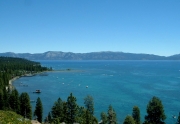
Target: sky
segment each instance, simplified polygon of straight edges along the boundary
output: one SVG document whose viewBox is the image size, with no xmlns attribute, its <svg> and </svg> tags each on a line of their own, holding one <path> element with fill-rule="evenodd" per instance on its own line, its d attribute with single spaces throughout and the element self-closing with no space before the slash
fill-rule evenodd
<svg viewBox="0 0 180 124">
<path fill-rule="evenodd" d="M 154 54 L 157 55 L 168 56 L 176 54 L 180 54 L 180 0 L 0 0 L 0 53 L 4 52 L 27 53 L 41 53 L 49 51 L 58 51 L 80 53 L 107 51 L 121 52 Z"/>
</svg>

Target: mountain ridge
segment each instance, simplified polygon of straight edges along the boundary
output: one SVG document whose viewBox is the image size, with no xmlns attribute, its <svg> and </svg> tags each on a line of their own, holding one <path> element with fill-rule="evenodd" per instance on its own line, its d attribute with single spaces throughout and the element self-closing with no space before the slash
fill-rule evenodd
<svg viewBox="0 0 180 124">
<path fill-rule="evenodd" d="M 171 56 L 161 56 L 152 54 L 136 53 L 126 53 L 122 52 L 104 51 L 98 52 L 80 53 L 67 52 L 57 51 L 46 51 L 48 52 L 40 53 L 36 53 L 30 54 L 32 53 L 18 53 L 10 52 L 0 53 L 0 56 L 13 57 L 25 58 L 31 60 L 180 60 L 180 54 L 176 54 Z"/>
</svg>

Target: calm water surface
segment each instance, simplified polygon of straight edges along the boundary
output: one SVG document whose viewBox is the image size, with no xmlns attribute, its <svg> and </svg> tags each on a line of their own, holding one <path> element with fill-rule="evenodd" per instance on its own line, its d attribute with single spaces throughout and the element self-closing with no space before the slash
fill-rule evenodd
<svg viewBox="0 0 180 124">
<path fill-rule="evenodd" d="M 146 114 L 146 107 L 149 101 L 153 96 L 157 96 L 162 100 L 167 118 L 166 121 L 169 124 L 176 122 L 176 120 L 172 118 L 172 114 L 178 116 L 180 109 L 180 61 L 38 61 L 44 66 L 51 67 L 55 70 L 69 68 L 75 71 L 63 72 L 49 72 L 47 76 L 23 77 L 13 82 L 13 84 L 19 92 L 28 92 L 31 100 L 36 100 L 39 96 L 42 101 L 44 109 L 44 117 L 47 115 L 54 103 L 59 97 L 66 102 L 68 96 L 72 92 L 77 99 L 77 104 L 84 106 L 84 99 L 87 95 L 91 95 L 94 99 L 95 109 L 95 113 L 96 117 L 100 120 L 100 112 L 107 112 L 109 104 L 111 104 L 115 110 L 117 114 L 118 122 L 123 123 L 125 116 L 129 114 L 131 115 L 133 106 L 137 105 L 140 109 L 141 113 L 141 120 L 143 121 Z M 42 93 L 38 94 L 32 93 L 37 89 L 41 89 Z M 19 83 L 27 84 L 29 87 L 22 87 Z M 34 109 L 35 103 L 32 103 L 33 111 Z"/>
</svg>

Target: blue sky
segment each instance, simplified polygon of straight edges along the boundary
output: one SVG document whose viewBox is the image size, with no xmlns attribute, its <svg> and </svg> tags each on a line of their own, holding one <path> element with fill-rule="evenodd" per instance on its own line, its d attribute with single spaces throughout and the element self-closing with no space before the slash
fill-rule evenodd
<svg viewBox="0 0 180 124">
<path fill-rule="evenodd" d="M 168 56 L 171 55 L 180 53 L 180 0 L 0 0 L 0 52 L 31 53 L 40 53 L 48 51 L 57 51 L 81 53 L 103 51 L 118 51 L 134 53 L 144 53 Z"/>
</svg>

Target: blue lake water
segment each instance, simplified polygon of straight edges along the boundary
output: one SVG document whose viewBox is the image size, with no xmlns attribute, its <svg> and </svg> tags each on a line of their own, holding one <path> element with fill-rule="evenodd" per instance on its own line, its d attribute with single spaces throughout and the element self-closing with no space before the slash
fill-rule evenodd
<svg viewBox="0 0 180 124">
<path fill-rule="evenodd" d="M 32 77 L 23 77 L 13 82 L 13 84 L 20 93 L 25 92 L 29 93 L 31 100 L 36 100 L 39 96 L 42 101 L 44 109 L 44 117 L 47 115 L 54 103 L 59 97 L 66 102 L 68 96 L 72 92 L 77 99 L 77 103 L 82 106 L 84 106 L 84 99 L 87 95 L 91 95 L 94 99 L 95 111 L 95 115 L 100 121 L 100 112 L 107 112 L 108 107 L 111 103 L 116 112 L 119 123 L 123 123 L 124 118 L 129 114 L 132 115 L 132 109 L 135 105 L 139 107 L 141 112 L 141 120 L 143 121 L 146 114 L 146 107 L 149 101 L 153 96 L 157 96 L 162 100 L 167 118 L 166 121 L 168 124 L 175 123 L 176 119 L 172 118 L 172 114 L 178 116 L 180 109 L 180 61 L 38 61 L 44 66 L 51 67 L 55 70 L 69 68 L 75 71 L 63 72 L 48 72 L 48 76 L 39 76 L 39 75 Z M 39 89 L 43 92 L 39 94 L 32 93 L 37 89 Z M 28 87 L 21 86 L 21 82 L 28 85 Z M 34 109 L 35 103 L 32 103 L 33 111 Z"/>
</svg>

